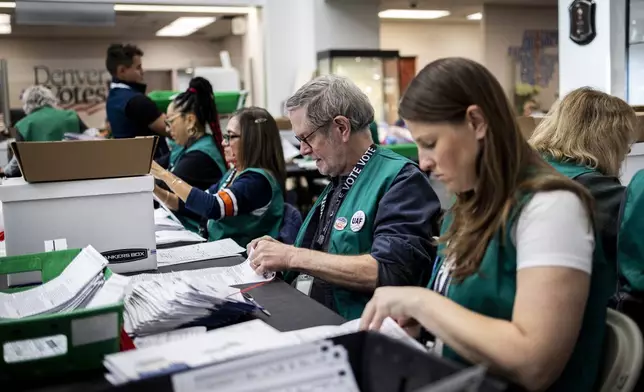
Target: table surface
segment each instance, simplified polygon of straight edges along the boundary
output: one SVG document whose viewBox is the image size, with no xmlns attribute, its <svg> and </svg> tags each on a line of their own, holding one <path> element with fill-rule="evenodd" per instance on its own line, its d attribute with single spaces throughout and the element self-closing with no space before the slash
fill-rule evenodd
<svg viewBox="0 0 644 392">
<path fill-rule="evenodd" d="M 342 317 L 280 280 L 275 280 L 253 289 L 249 291 L 257 302 L 264 307 L 271 313 L 270 317 L 260 312 L 255 312 L 251 318 L 258 318 L 282 332 L 323 325 L 339 325 L 346 321 Z M 104 391 L 112 387 L 103 377 L 104 370 L 101 371 L 71 376 L 67 378 L 55 381 L 48 381 L 48 386 L 30 389 L 40 391 L 80 391 L 85 392 Z M 156 272 L 164 272 L 201 269 L 205 268 L 231 266 L 243 262 L 244 258 L 240 256 L 160 267 Z M 251 285 L 238 286 L 242 288 Z"/>
</svg>

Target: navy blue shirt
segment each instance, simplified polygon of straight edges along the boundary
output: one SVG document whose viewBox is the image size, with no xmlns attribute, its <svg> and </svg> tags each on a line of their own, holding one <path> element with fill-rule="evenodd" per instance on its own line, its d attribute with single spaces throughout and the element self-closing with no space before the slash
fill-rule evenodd
<svg viewBox="0 0 644 392">
<path fill-rule="evenodd" d="M 185 203 L 185 208 L 207 219 L 219 220 L 226 216 L 222 212 L 222 206 L 230 200 L 235 204 L 233 210 L 237 213 L 234 215 L 242 215 L 247 214 L 264 207 L 271 203 L 272 199 L 272 188 L 268 179 L 261 174 L 254 172 L 248 171 L 239 175 L 227 188 L 227 192 L 232 193 L 234 197 L 229 198 L 227 197 L 222 198 L 219 194 L 219 190 L 221 181 L 227 181 L 227 178 L 223 178 L 220 182 L 212 186 L 206 191 L 193 187 Z M 182 207 L 180 202 L 180 212 Z"/>
</svg>

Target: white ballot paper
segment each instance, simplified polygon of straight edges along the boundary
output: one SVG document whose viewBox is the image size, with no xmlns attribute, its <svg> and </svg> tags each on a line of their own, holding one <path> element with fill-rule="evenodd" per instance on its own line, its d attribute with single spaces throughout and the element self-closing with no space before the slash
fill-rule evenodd
<svg viewBox="0 0 644 392">
<path fill-rule="evenodd" d="M 246 251 L 232 239 L 223 239 L 218 241 L 167 249 L 161 249 L 157 251 L 157 262 L 158 266 L 163 266 L 215 259 L 235 256 Z"/>
<path fill-rule="evenodd" d="M 299 341 L 303 343 L 326 339 L 342 335 L 354 333 L 359 331 L 360 319 L 356 319 L 343 324 L 339 326 L 321 326 L 293 331 L 283 333 L 285 334 L 292 335 Z M 403 328 L 399 326 L 397 322 L 388 317 L 384 320 L 380 330 L 378 332 L 422 351 L 428 351 L 425 347 L 407 334 Z"/>
<path fill-rule="evenodd" d="M 165 245 L 177 243 L 188 242 L 205 242 L 206 240 L 197 234 L 187 230 L 162 230 L 158 231 L 155 231 L 156 245 Z"/>
<path fill-rule="evenodd" d="M 59 276 L 39 286 L 24 291 L 8 294 L 0 292 L 0 318 L 19 318 L 41 314 L 53 313 L 72 310 L 84 306 L 102 285 L 104 281 L 102 271 L 109 262 L 92 247 L 88 246 L 81 251 Z"/>
<path fill-rule="evenodd" d="M 112 274 L 94 296 L 87 305 L 86 308 L 92 308 L 110 305 L 117 303 L 123 300 L 126 294 L 130 279 L 131 278 L 113 273 Z"/>
<path fill-rule="evenodd" d="M 263 275 L 259 275 L 251 268 L 249 259 L 246 259 L 244 262 L 234 266 L 226 267 L 215 267 L 209 268 L 157 274 L 141 274 L 133 276 L 131 280 L 133 284 L 142 281 L 153 280 L 163 282 L 169 282 L 177 278 L 193 278 L 202 277 L 215 284 L 232 286 L 269 281 L 275 278 L 275 273 L 267 273 Z"/>
<path fill-rule="evenodd" d="M 197 327 L 192 327 L 175 330 L 168 332 L 140 337 L 135 339 L 134 343 L 137 348 L 142 348 L 162 345 L 166 343 L 187 339 L 199 335 L 206 334 L 207 330 L 206 326 L 195 326 Z"/>
<path fill-rule="evenodd" d="M 160 346 L 155 346 L 106 355 L 103 363 L 110 374 L 105 376 L 111 383 L 117 385 L 147 377 L 230 359 L 275 348 L 298 344 L 292 337 L 285 336 L 259 319 L 247 322 L 213 330 L 205 334 L 178 341 L 174 341 Z"/>
<path fill-rule="evenodd" d="M 277 349 L 267 352 L 178 374 L 172 376 L 173 388 L 175 392 L 206 392 L 216 390 L 225 390 L 229 392 L 276 391 L 336 391 L 359 392 L 348 358 L 348 354 L 345 348 L 327 341 Z"/>
</svg>

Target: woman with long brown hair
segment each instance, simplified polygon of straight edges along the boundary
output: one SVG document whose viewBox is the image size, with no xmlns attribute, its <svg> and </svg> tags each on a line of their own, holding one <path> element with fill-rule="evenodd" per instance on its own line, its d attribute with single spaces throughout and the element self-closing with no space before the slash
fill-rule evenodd
<svg viewBox="0 0 644 392">
<path fill-rule="evenodd" d="M 435 350 L 445 356 L 468 363 L 480 363 L 530 390 L 590 391 L 594 388 L 602 351 L 607 299 L 611 283 L 606 262 L 595 254 L 591 196 L 583 187 L 559 174 L 542 160 L 523 137 L 501 86 L 488 70 L 476 62 L 460 58 L 449 58 L 436 61 L 425 67 L 411 83 L 400 104 L 400 115 L 408 125 L 419 149 L 420 164 L 456 195 L 454 204 L 445 216 L 439 242 L 439 254 L 428 289 L 379 287 L 362 315 L 362 328 L 378 329 L 385 317 L 390 316 L 403 325 L 419 324 L 436 337 Z"/>
<path fill-rule="evenodd" d="M 227 132 L 223 138 L 224 153 L 228 162 L 234 167 L 226 173 L 219 182 L 205 191 L 192 187 L 154 162 L 151 171 L 156 178 L 165 182 L 172 192 L 163 191 L 158 197 L 173 210 L 188 210 L 203 217 L 202 229 L 211 241 L 230 237 L 243 247 L 251 240 L 266 235 L 277 238 L 282 224 L 284 205 L 284 187 L 286 174 L 279 130 L 273 117 L 265 109 L 254 107 L 242 109 L 234 114 L 227 124 Z"/>
</svg>

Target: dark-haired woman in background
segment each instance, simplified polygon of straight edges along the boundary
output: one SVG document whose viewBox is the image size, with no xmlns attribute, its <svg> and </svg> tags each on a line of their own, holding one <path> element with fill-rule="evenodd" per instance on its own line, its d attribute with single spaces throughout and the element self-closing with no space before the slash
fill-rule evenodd
<svg viewBox="0 0 644 392">
<path fill-rule="evenodd" d="M 273 117 L 264 109 L 253 107 L 241 109 L 228 122 L 227 133 L 223 144 L 227 160 L 234 164 L 234 168 L 227 172 L 217 184 L 204 191 L 190 185 L 179 178 L 176 174 L 164 169 L 157 164 L 153 164 L 152 174 L 167 185 L 172 192 L 159 190 L 156 195 L 172 209 L 181 211 L 188 210 L 208 220 L 207 228 L 209 240 L 213 241 L 225 238 L 231 238 L 244 248 L 252 239 L 267 235 L 277 238 L 282 224 L 284 207 L 284 185 L 286 176 L 285 165 L 278 127 Z"/>
<path fill-rule="evenodd" d="M 222 144 L 223 138 L 220 127 L 211 84 L 205 78 L 197 77 L 190 81 L 188 90 L 178 95 L 168 107 L 166 119 L 166 123 L 174 142 L 170 152 L 156 161 L 160 166 L 172 172 L 175 176 L 199 189 L 204 190 L 219 182 L 226 170 Z M 187 229 L 195 232 L 199 230 L 201 218 L 196 214 L 183 210 L 179 210 L 177 216 Z M 167 187 L 163 182 L 159 182 L 155 193 L 163 202 Z"/>
</svg>

